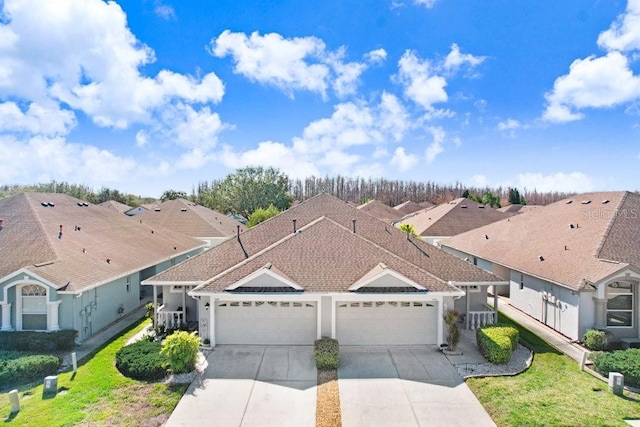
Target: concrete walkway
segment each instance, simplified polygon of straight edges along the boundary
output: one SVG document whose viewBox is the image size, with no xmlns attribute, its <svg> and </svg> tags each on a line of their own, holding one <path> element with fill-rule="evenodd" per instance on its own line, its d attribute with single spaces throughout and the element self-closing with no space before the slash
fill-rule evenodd
<svg viewBox="0 0 640 427">
<path fill-rule="evenodd" d="M 499 311 L 503 313 L 521 325 L 533 332 L 557 350 L 570 357 L 577 362 L 582 363 L 583 354 L 587 351 L 577 344 L 573 344 L 569 338 L 561 334 L 514 307 L 510 305 L 508 297 L 499 297 L 498 307 Z M 493 298 L 489 298 L 488 302 L 493 305 Z"/>
</svg>

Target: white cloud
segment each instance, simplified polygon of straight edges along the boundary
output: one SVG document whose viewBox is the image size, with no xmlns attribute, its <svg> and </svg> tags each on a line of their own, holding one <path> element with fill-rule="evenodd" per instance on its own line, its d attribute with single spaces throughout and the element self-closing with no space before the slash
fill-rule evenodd
<svg viewBox="0 0 640 427">
<path fill-rule="evenodd" d="M 345 56 L 345 50 L 342 46 L 336 53 L 329 54 L 327 58 L 326 63 L 330 65 L 335 72 L 336 76 L 332 84 L 332 86 L 336 94 L 340 97 L 356 93 L 360 75 L 366 70 L 367 66 L 366 64 L 356 62 L 344 63 L 343 60 Z"/>
<path fill-rule="evenodd" d="M 406 97 L 427 110 L 431 110 L 436 103 L 446 102 L 448 98 L 445 88 L 447 83 L 444 77 L 435 74 L 435 71 L 431 63 L 427 60 L 421 60 L 414 51 L 407 50 L 402 56 L 398 64 L 399 68 L 399 72 L 396 78 L 404 87 L 404 93 Z"/>
<path fill-rule="evenodd" d="M 0 23 L 0 33 L 8 39 L 0 43 L 0 98 L 10 97 L 45 105 L 52 102 L 64 103 L 73 109 L 81 110 L 100 126 L 127 128 L 131 123 L 151 121 L 155 112 L 177 99 L 187 102 L 219 102 L 224 94 L 224 86 L 214 73 L 197 78 L 162 70 L 155 78 L 142 76 L 140 68 L 156 60 L 153 50 L 138 41 L 127 27 L 126 16 L 117 3 L 92 0 L 62 0 L 54 2 L 43 2 L 36 0 L 8 0 L 3 3 L 6 20 Z"/>
<path fill-rule="evenodd" d="M 143 129 L 137 132 L 135 137 L 136 145 L 137 146 L 141 148 L 148 144 L 149 142 L 149 135 L 147 131 Z"/>
<path fill-rule="evenodd" d="M 574 192 L 578 193 L 592 191 L 594 187 L 592 180 L 589 176 L 581 172 L 572 172 L 568 173 L 562 172 L 558 172 L 554 174 L 546 175 L 539 173 L 529 173 L 519 174 L 516 179 L 517 183 L 516 188 L 525 188 L 528 190 L 536 190 L 539 192 Z"/>
<path fill-rule="evenodd" d="M 465 54 L 461 53 L 458 44 L 452 44 L 450 53 L 446 57 L 442 65 L 444 69 L 450 72 L 454 72 L 458 71 L 461 67 L 466 65 L 470 68 L 474 68 L 483 62 L 487 58 L 484 56 L 475 56 L 471 54 Z"/>
<path fill-rule="evenodd" d="M 163 126 L 160 132 L 165 134 L 165 139 L 170 140 L 181 146 L 193 149 L 198 149 L 206 152 L 217 145 L 219 133 L 227 127 L 222 123 L 219 115 L 211 111 L 209 107 L 203 107 L 198 110 L 189 105 L 181 104 L 169 107 L 161 114 Z"/>
<path fill-rule="evenodd" d="M 379 49 L 370 51 L 365 56 L 365 60 L 372 64 L 379 64 L 383 62 L 387 59 L 387 52 L 382 48 Z"/>
<path fill-rule="evenodd" d="M 436 0 L 414 0 L 415 4 L 426 7 L 427 8 L 432 8 L 435 4 L 438 1 Z"/>
<path fill-rule="evenodd" d="M 397 147 L 391 160 L 390 164 L 396 168 L 401 172 L 405 172 L 411 169 L 417 164 L 418 160 L 417 156 L 411 154 L 407 154 L 404 147 Z"/>
<path fill-rule="evenodd" d="M 640 98 L 640 77 L 634 75 L 630 68 L 628 59 L 620 52 L 614 51 L 602 57 L 591 56 L 584 59 L 577 59 L 571 64 L 569 74 L 560 77 L 556 80 L 552 91 L 545 95 L 547 106 L 542 119 L 553 122 L 565 122 L 582 118 L 582 114 L 574 111 L 586 108 L 607 108 L 633 101 Z"/>
<path fill-rule="evenodd" d="M 521 124 L 518 120 L 511 118 L 506 119 L 508 120 L 498 123 L 497 127 L 499 131 L 510 131 L 515 130 L 521 128 Z"/>
<path fill-rule="evenodd" d="M 627 51 L 640 49 L 640 0 L 629 0 L 627 6 L 625 13 L 619 16 L 615 22 L 613 22 L 609 29 L 601 33 L 598 38 L 598 45 L 606 50 L 612 50 Z"/>
<path fill-rule="evenodd" d="M 56 105 L 54 108 L 48 108 L 36 103 L 30 103 L 26 111 L 23 112 L 17 104 L 13 102 L 0 103 L 0 133 L 12 132 L 32 134 L 40 134 L 48 136 L 65 135 L 76 125 L 76 118 L 73 112 L 66 110 L 58 109 Z"/>
<path fill-rule="evenodd" d="M 477 175 L 473 175 L 472 180 L 473 185 L 477 187 L 483 187 L 487 186 L 487 184 L 488 180 L 486 176 L 481 174 L 475 174 Z"/>
<path fill-rule="evenodd" d="M 173 7 L 171 6 L 165 5 L 158 1 L 157 1 L 154 9 L 154 13 L 159 17 L 163 19 L 168 20 L 175 19 L 176 17 L 175 11 Z"/>
<path fill-rule="evenodd" d="M 429 127 L 428 130 L 431 134 L 433 138 L 432 142 L 427 148 L 425 154 L 427 163 L 429 164 L 433 162 L 438 155 L 444 151 L 444 142 L 446 133 L 442 127 Z"/>
</svg>

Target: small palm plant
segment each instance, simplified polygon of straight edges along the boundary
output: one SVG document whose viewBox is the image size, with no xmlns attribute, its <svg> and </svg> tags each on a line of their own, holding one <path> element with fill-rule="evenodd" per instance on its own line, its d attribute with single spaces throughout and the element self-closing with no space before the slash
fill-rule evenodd
<svg viewBox="0 0 640 427">
<path fill-rule="evenodd" d="M 446 311 L 443 317 L 444 321 L 447 326 L 448 335 L 447 336 L 447 340 L 448 350 L 455 351 L 458 344 L 460 340 L 460 332 L 457 324 L 457 320 L 459 315 L 458 311 L 454 309 L 450 309 Z"/>
</svg>

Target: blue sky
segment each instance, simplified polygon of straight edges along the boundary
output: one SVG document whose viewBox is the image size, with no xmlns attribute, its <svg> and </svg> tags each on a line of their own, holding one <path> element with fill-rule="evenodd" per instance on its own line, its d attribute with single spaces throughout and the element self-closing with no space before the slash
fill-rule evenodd
<svg viewBox="0 0 640 427">
<path fill-rule="evenodd" d="M 529 1 L 497 0 L 286 1 L 124 0 L 115 3 L 96 0 L 0 0 L 0 184 L 26 184 L 56 179 L 157 197 L 167 188 L 188 191 L 200 181 L 216 179 L 247 165 L 275 166 L 294 178 L 326 174 L 495 186 L 512 186 L 543 191 L 637 190 L 640 186 L 640 1 L 598 0 Z"/>
</svg>

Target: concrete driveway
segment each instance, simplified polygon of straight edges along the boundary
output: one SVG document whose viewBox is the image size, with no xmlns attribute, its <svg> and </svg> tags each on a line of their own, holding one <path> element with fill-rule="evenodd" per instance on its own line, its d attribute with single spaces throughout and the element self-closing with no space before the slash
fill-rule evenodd
<svg viewBox="0 0 640 427">
<path fill-rule="evenodd" d="M 343 426 L 388 426 L 392 425 L 405 426 L 495 426 L 495 424 L 463 380 L 445 356 L 434 347 L 340 347 L 339 387 Z"/>
<path fill-rule="evenodd" d="M 166 427 L 203 425 L 239 426 L 315 426 L 317 373 L 313 356 L 313 348 L 296 346 L 291 347 L 279 346 L 275 347 L 255 346 L 217 346 L 207 359 L 208 365 L 203 375 L 192 383 L 167 422 Z"/>
</svg>

